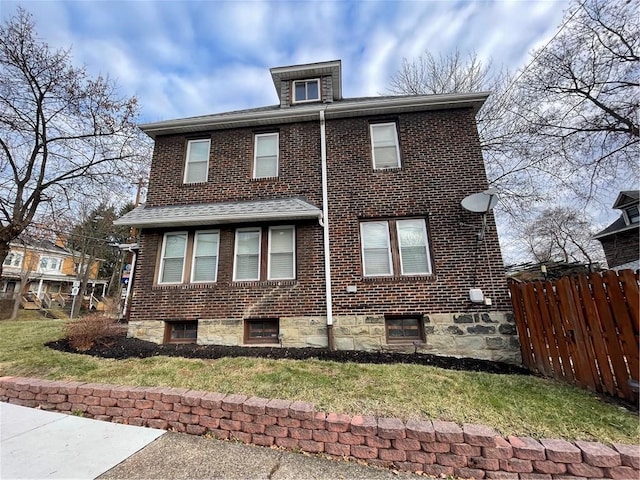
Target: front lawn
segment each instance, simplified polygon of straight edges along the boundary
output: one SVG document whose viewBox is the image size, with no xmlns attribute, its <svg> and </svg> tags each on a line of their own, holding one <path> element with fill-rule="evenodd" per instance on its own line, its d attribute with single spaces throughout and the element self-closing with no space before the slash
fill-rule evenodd
<svg viewBox="0 0 640 480">
<path fill-rule="evenodd" d="M 140 359 L 114 360 L 60 352 L 44 347 L 44 343 L 62 338 L 63 322 L 58 320 L 39 320 L 35 321 L 0 321 L 0 376 L 27 376 L 58 380 L 71 380 L 142 386 L 169 386 L 201 390 L 314 402 L 317 409 L 329 412 L 443 420 L 487 424 L 504 435 L 516 434 L 537 437 L 559 437 L 571 440 L 584 439 L 611 442 L 640 443 L 640 428 L 637 415 L 598 399 L 596 395 L 552 381 L 529 376 L 504 375 L 446 370 L 428 366 L 404 364 L 384 365 L 249 358 L 229 358 L 205 360 L 159 357 Z"/>
</svg>

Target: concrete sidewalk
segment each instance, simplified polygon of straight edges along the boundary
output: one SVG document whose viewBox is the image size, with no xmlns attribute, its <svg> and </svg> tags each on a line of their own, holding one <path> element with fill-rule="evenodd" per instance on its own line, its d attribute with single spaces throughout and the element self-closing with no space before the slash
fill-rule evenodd
<svg viewBox="0 0 640 480">
<path fill-rule="evenodd" d="M 117 424 L 18 406 L 0 402 L 0 479 L 39 479 L 43 478 L 76 479 L 184 479 L 261 479 L 276 480 L 299 479 L 360 479 L 383 480 L 399 478 L 412 479 L 418 476 L 406 473 L 398 474 L 387 470 L 262 447 L 229 442 L 147 428 Z"/>
</svg>

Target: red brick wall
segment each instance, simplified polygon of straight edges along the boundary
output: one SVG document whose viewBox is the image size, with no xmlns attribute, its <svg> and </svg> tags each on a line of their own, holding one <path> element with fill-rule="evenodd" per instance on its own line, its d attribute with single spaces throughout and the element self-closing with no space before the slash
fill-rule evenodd
<svg viewBox="0 0 640 480">
<path fill-rule="evenodd" d="M 473 113 L 470 109 L 405 114 L 388 120 L 398 122 L 402 168 L 397 170 L 372 170 L 369 124 L 370 118 L 356 118 L 332 121 L 327 124 L 331 239 L 335 307 L 336 312 L 363 313 L 440 313 L 470 311 L 511 310 L 493 216 L 488 217 L 487 250 L 483 244 L 476 256 L 476 234 L 480 228 L 481 215 L 468 213 L 459 205 L 464 196 L 486 190 L 487 184 Z M 387 280 L 363 280 L 362 275 L 358 219 L 424 215 L 428 221 L 434 275 L 430 278 Z M 477 274 L 477 287 L 493 298 L 493 307 L 476 306 L 469 302 L 468 293 Z M 346 294 L 346 285 L 358 285 L 358 294 Z"/>
<path fill-rule="evenodd" d="M 327 121 L 327 140 L 334 308 L 334 315 L 468 312 L 507 311 L 510 307 L 493 216 L 488 219 L 487 242 L 476 254 L 476 234 L 480 228 L 481 215 L 465 212 L 459 204 L 466 195 L 487 189 L 487 185 L 472 109 L 405 114 L 397 117 L 403 168 L 395 171 L 372 171 L 368 121 L 381 118 L 358 118 Z M 205 287 L 183 286 L 157 287 L 153 281 L 162 231 L 143 230 L 130 320 L 221 318 L 245 318 L 249 316 L 308 316 L 325 314 L 322 244 L 322 228 L 315 222 L 297 225 L 297 282 L 236 283 L 231 282 L 233 259 L 233 233 L 237 225 L 221 227 L 220 263 L 217 284 Z M 280 125 L 280 177 L 275 180 L 251 181 L 254 130 L 247 128 L 207 132 L 211 139 L 209 181 L 205 184 L 183 185 L 182 180 L 187 137 L 174 135 L 157 138 L 147 200 L 149 206 L 289 197 L 299 195 L 321 208 L 321 179 L 319 122 Z M 362 278 L 358 220 L 362 218 L 409 216 L 428 217 L 434 273 L 431 277 L 371 280 Z M 492 307 L 471 304 L 467 294 L 474 283 L 493 299 Z M 358 293 L 346 293 L 346 285 L 357 285 Z"/>
<path fill-rule="evenodd" d="M 309 122 L 283 125 L 270 129 L 255 130 L 250 128 L 219 130 L 188 137 L 178 135 L 157 137 L 150 174 L 146 205 L 151 206 L 182 204 L 222 202 L 255 199 L 266 199 L 299 196 L 306 197 L 310 203 L 321 206 L 321 179 L 319 122 Z M 279 176 L 277 180 L 252 180 L 254 133 L 280 132 L 280 153 Z M 183 184 L 183 178 L 187 141 L 191 138 L 211 138 L 208 180 L 207 184 Z"/>
<path fill-rule="evenodd" d="M 619 444 L 609 447 L 597 442 L 580 441 L 573 443 L 557 439 L 536 440 L 531 438 L 510 436 L 507 440 L 491 429 L 482 425 L 424 420 L 408 420 L 319 412 L 308 402 L 261 398 L 235 394 L 223 394 L 162 387 L 132 387 L 74 382 L 51 381 L 26 378 L 0 377 L 0 401 L 30 407 L 76 414 L 105 421 L 177 431 L 197 435 L 209 434 L 219 438 L 314 453 L 324 453 L 336 457 L 348 457 L 361 462 L 408 471 L 420 471 L 433 476 L 452 475 L 463 478 L 478 478 L 551 479 L 553 475 L 574 475 L 566 478 L 639 478 L 640 452 L 638 446 Z"/>
</svg>

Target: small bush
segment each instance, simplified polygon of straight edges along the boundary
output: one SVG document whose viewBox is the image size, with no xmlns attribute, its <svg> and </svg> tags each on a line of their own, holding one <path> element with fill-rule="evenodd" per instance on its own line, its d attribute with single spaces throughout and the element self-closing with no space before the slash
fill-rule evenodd
<svg viewBox="0 0 640 480">
<path fill-rule="evenodd" d="M 70 345 L 78 351 L 88 351 L 95 343 L 105 343 L 111 338 L 117 335 L 120 330 L 116 319 L 104 315 L 100 313 L 93 313 L 74 321 L 69 322 L 65 326 L 65 335 Z"/>
</svg>

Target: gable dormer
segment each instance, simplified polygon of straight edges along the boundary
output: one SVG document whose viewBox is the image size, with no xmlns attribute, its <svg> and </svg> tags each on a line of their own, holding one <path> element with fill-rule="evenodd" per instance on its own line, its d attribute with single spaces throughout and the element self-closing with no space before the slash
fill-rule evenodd
<svg viewBox="0 0 640 480">
<path fill-rule="evenodd" d="M 280 101 L 280 107 L 285 108 L 301 104 L 320 103 L 331 103 L 342 98 L 341 85 L 341 60 L 271 68 L 270 72 Z"/>
</svg>

